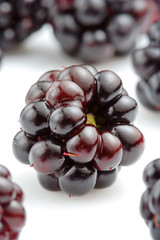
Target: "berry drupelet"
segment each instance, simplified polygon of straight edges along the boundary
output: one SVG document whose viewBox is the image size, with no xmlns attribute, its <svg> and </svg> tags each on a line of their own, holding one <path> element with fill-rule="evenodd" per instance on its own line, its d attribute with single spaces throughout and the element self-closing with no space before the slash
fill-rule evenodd
<svg viewBox="0 0 160 240">
<path fill-rule="evenodd" d="M 147 188 L 143 194 L 141 198 L 140 207 L 140 212 L 142 217 L 145 221 L 149 228 L 152 236 L 154 240 L 159 240 L 160 238 L 160 159 L 156 159 L 152 161 L 145 167 L 143 174 L 143 178 Z"/>
<path fill-rule="evenodd" d="M 32 33 L 41 28 L 43 24 L 47 22 L 48 21 L 49 13 L 49 9 L 53 4 L 53 0 L 34 0 L 30 1 L 26 0 L 1 0 L 0 3 L 0 47 L 5 50 L 7 50 L 13 47 L 18 43 L 22 41 Z"/>
<path fill-rule="evenodd" d="M 13 182 L 12 182 L 10 173 L 7 168 L 0 164 L 0 239 L 3 240 L 17 240 L 21 230 L 23 227 L 25 223 L 25 211 L 22 205 L 23 197 L 23 193 L 21 189 L 18 185 Z"/>
<path fill-rule="evenodd" d="M 93 0 L 55 0 L 55 11 L 52 23 L 56 37 L 64 50 L 68 54 L 80 57 L 85 62 L 97 62 L 113 56 L 114 54 L 123 55 L 129 53 L 135 45 L 135 40 L 138 33 L 142 30 L 149 17 L 148 5 L 146 0 L 136 0 L 132 1 L 128 0 L 101 0 L 97 1 Z"/>
<path fill-rule="evenodd" d="M 103 188 L 111 186 L 116 179 L 118 172 L 119 166 L 127 166 L 133 164 L 141 156 L 144 146 L 144 139 L 142 134 L 132 123 L 136 117 L 137 109 L 137 104 L 133 98 L 129 97 L 122 84 L 121 80 L 117 74 L 108 70 L 98 72 L 93 66 L 85 65 L 75 65 L 68 67 L 61 71 L 57 70 L 50 71 L 41 76 L 36 83 L 32 85 L 26 96 L 26 105 L 20 115 L 21 130 L 15 136 L 13 142 L 13 151 L 17 159 L 26 164 L 30 164 L 38 173 L 38 178 L 42 186 L 49 190 L 57 191 L 62 190 L 71 195 L 82 195 L 88 192 L 94 188 Z"/>
<path fill-rule="evenodd" d="M 160 110 L 160 20 L 156 22 L 155 22 L 151 25 L 149 30 L 148 33 L 149 40 L 150 42 L 148 46 L 144 48 L 140 49 L 136 49 L 133 53 L 133 63 L 135 70 L 140 77 L 140 80 L 137 85 L 137 94 L 139 98 L 143 105 L 152 110 Z"/>
</svg>

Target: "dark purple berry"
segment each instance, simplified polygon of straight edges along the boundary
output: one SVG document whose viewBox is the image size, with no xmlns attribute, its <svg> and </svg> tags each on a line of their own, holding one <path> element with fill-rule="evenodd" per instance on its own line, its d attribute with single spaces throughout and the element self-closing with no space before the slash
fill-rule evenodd
<svg viewBox="0 0 160 240">
<path fill-rule="evenodd" d="M 117 177 L 119 167 L 132 164 L 140 158 L 144 148 L 144 139 L 142 133 L 130 123 L 135 119 L 137 111 L 137 104 L 135 100 L 131 98 L 123 87 L 121 79 L 113 72 L 106 70 L 99 72 L 92 65 L 83 64 L 81 65 L 74 65 L 64 69 L 63 71 L 56 70 L 50 71 L 42 75 L 38 82 L 32 86 L 27 94 L 27 105 L 22 111 L 20 116 L 21 130 L 15 137 L 13 141 L 13 151 L 16 158 L 22 162 L 29 164 L 38 172 L 38 178 L 41 185 L 48 190 L 55 191 L 62 190 L 68 194 L 73 196 L 77 196 L 85 194 L 94 188 L 103 188 L 111 186 Z M 64 10 L 69 7 L 73 8 L 67 0 L 67 5 L 64 4 Z M 17 199 L 21 199 L 21 193 L 17 188 Z M 62 8 L 62 0 L 61 1 L 59 7 Z"/>
<path fill-rule="evenodd" d="M 84 97 L 84 93 L 82 89 L 75 83 L 71 81 L 55 81 L 50 88 L 47 93 L 46 98 L 47 101 L 53 108 L 61 102 L 66 102 L 79 100 L 83 103 L 85 99 Z"/>
<path fill-rule="evenodd" d="M 70 105 L 72 106 L 68 105 L 67 106 L 63 106 L 56 108 L 57 109 L 53 111 L 50 117 L 49 125 L 52 132 L 57 136 L 62 138 L 66 138 L 80 128 L 81 128 L 85 125 L 86 119 L 86 117 L 82 109 L 76 106 Z"/>
<path fill-rule="evenodd" d="M 154 184 L 160 177 L 160 160 L 159 158 L 155 160 L 150 162 L 145 168 L 143 174 L 143 179 L 148 188 L 151 188 Z"/>
<path fill-rule="evenodd" d="M 37 172 L 45 174 L 51 174 L 61 169 L 65 160 L 65 156 L 64 158 L 63 153 L 62 147 L 57 144 L 51 139 L 49 139 L 49 140 L 37 142 L 31 149 L 29 155 L 29 161 L 31 165 Z"/>
<path fill-rule="evenodd" d="M 2 165 L 0 165 L 0 177 L 2 177 L 10 179 L 11 177 L 9 170 L 4 166 Z"/>
<path fill-rule="evenodd" d="M 160 55 L 160 20 L 151 25 L 149 31 L 148 30 L 148 35 L 150 42 L 148 46 L 144 48 L 135 50 L 133 53 L 132 57 L 135 70 L 140 77 L 140 81 L 138 82 L 136 90 L 137 90 L 137 94 L 142 104 L 149 109 L 159 111 L 160 109 Z"/>
<path fill-rule="evenodd" d="M 34 32 L 38 30 L 46 23 L 50 21 L 50 10 L 52 13 L 53 9 L 54 0 L 35 0 L 29 1 L 23 0 L 19 1 L 19 0 L 15 1 L 1 0 L 0 5 L 0 46 L 2 49 L 7 50 L 12 48 L 16 45 L 21 42 Z"/>
<path fill-rule="evenodd" d="M 57 178 L 55 174 L 49 174 L 49 175 L 38 173 L 37 177 L 38 175 L 39 184 L 40 182 L 41 186 L 50 191 L 60 191 L 59 180 L 58 176 Z"/>
<path fill-rule="evenodd" d="M 8 204 L 12 199 L 14 194 L 14 190 L 13 185 L 10 180 L 3 177 L 0 177 L 0 204 Z"/>
<path fill-rule="evenodd" d="M 28 155 L 31 148 L 36 142 L 36 140 L 28 136 L 22 131 L 21 131 L 19 132 L 18 132 L 15 136 L 13 140 L 12 147 L 13 152 L 16 158 L 21 162 L 26 164 L 30 164 L 29 162 Z"/>
<path fill-rule="evenodd" d="M 160 237 L 160 159 L 158 158 L 148 163 L 144 170 L 143 174 L 143 178 L 146 184 L 147 188 L 145 192 L 143 194 L 141 198 L 140 207 L 140 211 L 141 215 L 147 224 L 150 230 L 151 235 L 154 240 L 158 240 Z"/>
<path fill-rule="evenodd" d="M 71 55 L 76 56 L 84 60 L 84 61 L 93 63 L 107 59 L 115 54 L 127 54 L 132 50 L 136 42 L 136 38 L 141 31 L 145 31 L 149 23 L 151 12 L 149 11 L 150 7 L 148 0 L 121 1 L 115 0 L 114 1 L 108 0 L 101 0 L 97 1 L 93 0 L 74 0 L 66 1 L 60 0 L 55 0 L 55 13 L 51 22 L 53 26 L 55 35 L 65 52 Z"/>
<path fill-rule="evenodd" d="M 155 109 L 155 108 L 149 101 L 146 96 L 146 94 L 144 90 L 145 89 L 147 88 L 147 83 L 146 85 L 145 81 L 141 80 L 143 81 L 138 82 L 138 83 L 136 87 L 137 95 L 142 104 L 147 108 L 151 110 Z"/>
<path fill-rule="evenodd" d="M 102 72 L 98 72 L 95 77 L 96 77 L 97 83 L 97 98 L 100 104 L 106 104 L 110 102 L 111 100 L 115 99 L 115 97 L 119 96 L 122 92 L 122 82 L 118 75 L 111 71 L 100 71 Z"/>
<path fill-rule="evenodd" d="M 21 229 L 24 225 L 25 219 L 24 210 L 20 202 L 13 200 L 15 201 L 11 201 L 9 205 L 7 205 L 4 211 L 4 220 L 9 227 L 14 231 L 20 231 Z"/>
<path fill-rule="evenodd" d="M 151 210 L 153 214 L 160 215 L 160 179 L 158 179 L 152 186 L 149 198 L 149 204 L 150 210 Z"/>
<path fill-rule="evenodd" d="M 11 175 L 8 169 L 2 165 L 0 165 L 0 240 L 14 240 L 18 239 L 20 233 L 25 223 L 25 220 L 26 216 L 25 211 L 22 205 L 23 197 L 23 193 L 21 189 L 18 185 L 13 182 L 12 183 Z"/>
<path fill-rule="evenodd" d="M 94 77 L 98 71 L 94 66 L 86 64 L 83 64 L 82 67 L 84 67 L 88 69 L 93 75 Z"/>
<path fill-rule="evenodd" d="M 120 165 L 123 166 L 127 166 L 132 164 L 139 159 L 144 149 L 144 138 L 142 134 L 139 130 L 139 129 L 132 125 L 116 125 L 118 126 L 114 127 L 113 133 L 119 138 L 123 146 L 123 154 L 122 159 Z"/>
<path fill-rule="evenodd" d="M 74 166 L 63 175 L 59 178 L 59 182 L 61 189 L 67 193 L 68 195 L 75 196 L 79 196 L 87 193 L 93 189 L 95 185 L 96 182 L 97 172 L 95 169 L 91 168 L 92 169 L 85 167 L 78 167 Z"/>
<path fill-rule="evenodd" d="M 26 104 L 28 104 L 35 101 L 40 100 L 42 100 L 46 97 L 46 93 L 51 86 L 52 83 L 49 81 L 42 81 L 38 82 L 31 86 L 30 90 L 28 92 L 25 100 Z"/>
<path fill-rule="evenodd" d="M 86 125 L 82 130 L 68 140 L 66 144 L 66 149 L 67 153 L 72 153 L 70 156 L 71 159 L 78 163 L 86 163 L 92 161 L 97 153 L 99 140 L 99 136 L 95 126 L 91 125 Z"/>
<path fill-rule="evenodd" d="M 107 105 L 103 107 L 100 108 L 98 114 L 103 115 L 106 123 L 106 124 L 111 125 L 118 122 L 121 123 L 130 123 L 134 121 L 136 117 L 137 113 L 137 105 L 136 101 L 132 98 L 128 96 L 124 95 L 121 95 L 112 105 L 108 106 Z"/>
<path fill-rule="evenodd" d="M 158 46 L 153 46 L 151 45 L 143 49 L 136 49 L 133 53 L 133 62 L 135 69 L 137 73 L 142 79 L 146 80 L 152 76 L 157 70 L 158 72 L 159 66 L 159 61 L 158 61 L 160 57 L 160 50 Z"/>
<path fill-rule="evenodd" d="M 106 29 L 107 33 L 109 37 L 109 41 L 113 44 L 118 55 L 119 54 L 126 54 L 128 53 L 134 48 L 135 44 L 135 35 L 136 35 L 138 30 L 136 26 L 136 21 L 134 17 L 134 16 L 131 15 L 126 13 L 127 14 L 119 14 L 112 18 L 111 19 Z"/>
<path fill-rule="evenodd" d="M 69 67 L 62 71 L 58 77 L 58 80 L 67 80 L 72 81 L 78 85 L 84 92 L 85 98 L 88 103 L 92 98 L 94 93 L 95 85 L 95 79 L 91 72 L 85 67 L 80 66 L 76 65 L 74 66 Z"/>
<path fill-rule="evenodd" d="M 51 113 L 51 109 L 50 108 L 45 102 L 46 101 L 36 101 L 38 102 L 33 102 L 28 104 L 22 111 L 20 117 L 20 123 L 23 130 L 25 132 L 29 135 L 34 136 L 43 136 L 48 134 L 49 132 L 49 125 L 48 120 Z"/>
<path fill-rule="evenodd" d="M 120 164 L 122 157 L 123 152 L 122 145 L 119 139 L 115 136 L 108 132 L 103 132 L 101 136 L 100 143 L 99 151 L 97 155 L 94 160 L 96 169 L 103 171 L 106 171 L 111 170 L 118 166 Z"/>
<path fill-rule="evenodd" d="M 143 194 L 141 198 L 140 205 L 140 211 L 142 218 L 146 221 L 147 225 L 149 221 L 153 219 L 153 215 L 150 210 L 149 206 L 149 202 L 148 201 L 150 193 L 150 189 L 147 189 Z"/>
<path fill-rule="evenodd" d="M 79 48 L 78 58 L 84 59 L 85 62 L 89 63 L 93 63 L 102 61 L 104 59 L 106 60 L 112 57 L 114 57 L 113 56 L 115 52 L 115 47 L 108 41 L 108 37 L 105 32 L 106 31 L 100 30 L 96 30 L 98 31 L 93 30 L 87 31 L 83 34 L 81 42 L 82 42 Z"/>
<path fill-rule="evenodd" d="M 55 35 L 58 40 L 60 43 L 64 51 L 68 53 L 69 54 L 73 55 L 76 50 L 78 49 L 79 37 L 80 31 L 78 27 L 78 25 L 70 13 L 64 15 L 60 14 L 56 16 L 54 16 L 54 21 L 53 25 L 55 30 Z"/>
<path fill-rule="evenodd" d="M 157 45 L 160 44 L 160 21 L 156 22 L 152 24 L 151 25 L 149 30 L 148 33 L 149 38 L 151 42 L 152 43 Z M 160 5 L 160 0 L 159 3 Z"/>
<path fill-rule="evenodd" d="M 24 198 L 23 192 L 21 188 L 15 183 L 13 184 L 14 188 L 15 192 L 16 192 L 16 196 L 15 200 L 19 202 L 22 202 Z"/>
<path fill-rule="evenodd" d="M 74 2 L 75 10 L 75 17 L 79 23 L 85 27 L 88 27 L 100 25 L 104 20 L 106 17 L 106 4 L 104 0 L 99 0 L 98 2 L 93 0 L 85 1 L 87 0 L 80 0 L 82 1 L 75 0 Z"/>
<path fill-rule="evenodd" d="M 115 168 L 115 169 L 107 171 L 97 171 L 97 178 L 95 187 L 96 189 L 100 189 L 104 188 L 109 187 L 114 183 L 117 178 L 118 174 L 118 168 Z"/>
<path fill-rule="evenodd" d="M 158 110 L 160 107 L 160 71 L 156 72 L 154 75 L 153 74 L 150 78 L 148 82 L 148 87 L 146 89 L 146 94 L 148 99 L 153 106 Z"/>
</svg>

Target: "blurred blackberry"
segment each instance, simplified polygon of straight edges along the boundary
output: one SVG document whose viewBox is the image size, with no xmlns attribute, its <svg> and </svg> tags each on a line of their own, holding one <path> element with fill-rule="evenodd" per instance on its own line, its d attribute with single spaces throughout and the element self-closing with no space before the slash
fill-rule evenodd
<svg viewBox="0 0 160 240">
<path fill-rule="evenodd" d="M 136 49 L 133 53 L 133 62 L 135 70 L 140 77 L 140 80 L 137 85 L 137 94 L 139 98 L 143 105 L 150 109 L 155 110 L 160 110 L 160 20 L 156 22 L 155 22 L 151 25 L 149 30 L 148 33 L 148 37 L 150 42 L 148 46 L 144 48 L 140 49 Z"/>
<path fill-rule="evenodd" d="M 65 52 L 71 55 L 78 56 L 86 62 L 96 62 L 110 57 L 115 54 L 122 55 L 129 53 L 135 45 L 136 38 L 139 32 L 144 29 L 146 23 L 149 18 L 148 0 L 136 0 L 132 1 L 128 0 L 101 0 L 97 1 L 93 0 L 55 0 L 55 13 L 52 22 L 56 38 L 57 38 Z"/>
<path fill-rule="evenodd" d="M 140 207 L 140 212 L 143 219 L 144 219 L 150 230 L 152 238 L 155 240 L 159 240 L 160 238 L 160 160 L 159 158 L 150 162 L 145 168 L 143 174 L 143 178 L 147 188 L 143 194 L 141 198 Z"/>
<path fill-rule="evenodd" d="M 24 227 L 26 215 L 22 204 L 23 198 L 23 193 L 20 187 L 12 181 L 10 172 L 9 171 L 6 167 L 0 164 L 0 239 L 3 240 L 17 240 L 20 233 L 23 227 Z"/>
<path fill-rule="evenodd" d="M 31 1 L 25 0 L 1 0 L 0 3 L 0 47 L 5 50 L 7 50 L 13 47 L 18 43 L 22 41 L 26 38 L 31 34 L 41 28 L 44 23 L 48 22 L 49 13 L 49 9 L 53 6 L 53 0 L 29 0 Z"/>
</svg>

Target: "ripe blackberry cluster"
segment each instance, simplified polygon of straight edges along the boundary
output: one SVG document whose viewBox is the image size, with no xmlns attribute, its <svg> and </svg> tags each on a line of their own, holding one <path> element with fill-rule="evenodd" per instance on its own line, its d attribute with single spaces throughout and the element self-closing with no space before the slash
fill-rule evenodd
<svg viewBox="0 0 160 240">
<path fill-rule="evenodd" d="M 30 1 L 26 0 L 1 0 L 0 3 L 0 48 L 7 50 L 11 48 L 17 44 L 18 43 L 22 41 L 32 33 L 40 28 L 44 23 L 48 21 L 48 13 L 49 9 L 53 4 L 53 0 L 34 0 Z"/>
<path fill-rule="evenodd" d="M 13 151 L 17 159 L 26 164 L 30 164 L 38 173 L 38 177 L 41 185 L 50 190 L 56 191 L 61 189 L 70 195 L 81 195 L 86 193 L 94 188 L 104 188 L 110 186 L 115 181 L 118 172 L 119 166 L 127 166 L 134 163 L 142 154 L 144 146 L 144 139 L 142 134 L 132 123 L 136 116 L 137 110 L 137 104 L 135 100 L 129 96 L 123 87 L 122 82 L 118 75 L 111 71 L 106 70 L 98 72 L 93 66 L 87 65 L 75 65 L 66 68 L 62 71 L 58 70 L 49 71 L 42 76 L 30 89 L 26 97 L 26 104 L 20 115 L 21 131 L 16 134 L 13 141 Z"/>
<path fill-rule="evenodd" d="M 160 238 L 160 159 L 156 159 L 156 160 L 151 161 L 146 167 L 143 174 L 143 178 L 145 183 L 147 187 L 146 191 L 143 194 L 141 198 L 140 209 L 141 216 L 142 216 L 149 228 L 152 236 L 154 240 L 159 240 Z"/>
<path fill-rule="evenodd" d="M 126 54 L 132 50 L 135 45 L 135 40 L 137 35 L 144 26 L 148 18 L 148 0 L 136 0 L 132 1 L 128 0 L 101 0 L 97 1 L 93 0 L 55 0 L 55 12 L 52 24 L 54 29 L 55 35 L 65 52 L 69 54 L 78 56 L 86 62 L 96 62 L 110 57 L 115 54 L 122 55 Z"/>
<path fill-rule="evenodd" d="M 7 168 L 2 165 L 0 165 L 0 239 L 3 240 L 17 240 L 21 230 L 25 223 L 25 211 L 22 205 L 23 197 L 23 193 L 19 186 L 16 184 L 12 182 L 10 173 Z"/>
<path fill-rule="evenodd" d="M 160 20 L 151 25 L 149 31 L 148 30 L 148 35 L 150 42 L 150 43 L 147 47 L 140 49 L 136 49 L 133 54 L 133 61 L 134 67 L 137 73 L 140 77 L 140 81 L 138 82 L 137 89 L 137 94 L 139 98 L 143 105 L 150 109 L 155 110 L 160 110 Z"/>
</svg>

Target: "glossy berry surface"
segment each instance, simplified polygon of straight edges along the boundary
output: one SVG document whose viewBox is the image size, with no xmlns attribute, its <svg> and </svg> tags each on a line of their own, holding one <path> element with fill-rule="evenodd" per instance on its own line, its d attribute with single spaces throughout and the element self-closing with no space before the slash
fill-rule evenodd
<svg viewBox="0 0 160 240">
<path fill-rule="evenodd" d="M 55 35 L 57 39 L 66 53 L 76 56 L 82 59 L 83 61 L 93 63 L 109 58 L 115 54 L 122 55 L 129 53 L 135 45 L 135 38 L 141 30 L 143 30 L 149 18 L 148 1 L 144 0 L 137 0 L 131 1 L 127 0 L 121 1 L 101 0 L 97 1 L 93 0 L 83 0 L 63 1 L 55 0 L 55 13 L 52 22 Z"/>
<path fill-rule="evenodd" d="M 2 165 L 0 165 L 0 239 L 3 240 L 14 240 L 18 239 L 18 237 L 25 223 L 25 211 L 22 205 L 23 197 L 23 193 L 21 189 L 18 185 L 13 182 L 12 183 L 11 175 L 8 169 Z"/>
<path fill-rule="evenodd" d="M 53 6 L 53 0 L 31 0 L 33 1 L 23 0 L 19 1 L 1 0 L 0 3 L 0 47 L 5 50 L 11 49 L 13 47 L 18 43 L 22 41 L 26 38 L 31 34 L 41 28 L 44 23 L 48 22 L 49 13 L 49 9 Z"/>
<path fill-rule="evenodd" d="M 104 70 L 99 72 L 92 66 L 84 64 L 82 65 L 75 65 L 68 67 L 63 70 L 53 70 L 43 74 L 37 82 L 29 90 L 26 97 L 26 105 L 20 115 L 21 130 L 15 136 L 13 140 L 13 151 L 16 158 L 20 161 L 31 166 L 37 171 L 40 184 L 49 191 L 57 191 L 62 190 L 69 195 L 78 196 L 85 194 L 95 188 L 103 188 L 111 186 L 117 178 L 119 166 L 124 166 L 131 165 L 139 159 L 144 149 L 144 139 L 142 133 L 132 123 L 136 117 L 137 109 L 137 104 L 135 100 L 129 96 L 123 87 L 120 77 L 115 73 L 108 70 Z"/>
<path fill-rule="evenodd" d="M 159 111 L 160 109 L 160 20 L 151 25 L 149 30 L 148 33 L 149 40 L 150 42 L 148 46 L 144 48 L 140 49 L 136 49 L 133 54 L 133 62 L 135 70 L 139 76 L 140 80 L 137 85 L 137 94 L 142 104 L 146 107 L 152 110 Z"/>
<path fill-rule="evenodd" d="M 152 161 L 145 167 L 143 174 L 143 179 L 147 187 L 141 198 L 140 207 L 140 212 L 143 219 L 144 219 L 150 230 L 151 235 L 154 240 L 156 240 L 160 239 L 160 159 L 156 159 Z"/>
</svg>

